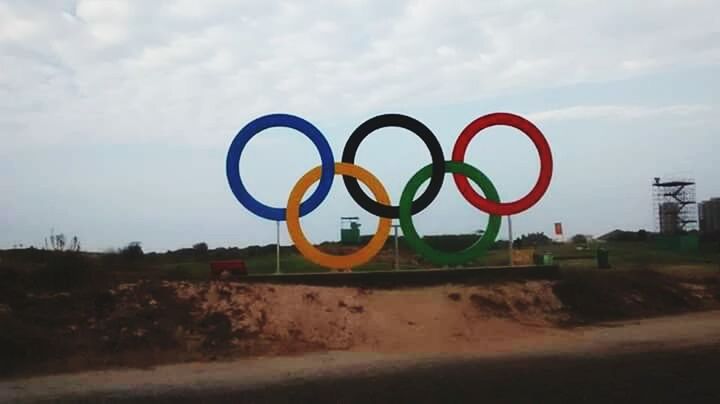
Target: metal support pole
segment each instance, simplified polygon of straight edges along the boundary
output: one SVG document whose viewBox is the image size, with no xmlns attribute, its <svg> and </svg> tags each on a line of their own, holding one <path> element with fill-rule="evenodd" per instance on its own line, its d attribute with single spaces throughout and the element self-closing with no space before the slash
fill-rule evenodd
<svg viewBox="0 0 720 404">
<path fill-rule="evenodd" d="M 276 274 L 280 274 L 280 221 L 277 221 L 276 224 Z"/>
<path fill-rule="evenodd" d="M 508 246 L 509 262 L 510 266 L 513 266 L 513 238 L 512 223 L 511 216 L 509 215 L 507 216 L 508 222 L 508 227 L 509 239 Z"/>
<path fill-rule="evenodd" d="M 399 252 L 398 233 L 398 229 L 399 225 L 395 224 L 396 225 L 392 225 L 392 226 L 394 230 L 394 269 L 397 270 L 399 269 Z"/>
</svg>

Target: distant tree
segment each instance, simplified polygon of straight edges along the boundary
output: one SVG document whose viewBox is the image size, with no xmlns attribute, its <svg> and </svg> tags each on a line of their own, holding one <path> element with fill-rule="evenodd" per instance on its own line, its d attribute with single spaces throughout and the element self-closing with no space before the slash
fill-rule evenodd
<svg viewBox="0 0 720 404">
<path fill-rule="evenodd" d="M 535 246 L 551 244 L 553 240 L 541 232 L 537 232 L 535 233 L 529 233 L 520 237 L 521 245 L 530 246 Z"/>
<path fill-rule="evenodd" d="M 587 237 L 581 234 L 575 234 L 571 239 L 572 243 L 575 244 L 587 244 Z"/>
<path fill-rule="evenodd" d="M 72 239 L 69 247 L 68 250 L 74 252 L 79 252 L 81 248 L 81 246 L 79 240 L 77 236 L 74 236 Z"/>
<path fill-rule="evenodd" d="M 535 233 L 529 233 L 521 236 L 517 238 L 513 241 L 513 245 L 517 248 L 533 247 L 551 244 L 553 240 L 541 232 Z"/>
<path fill-rule="evenodd" d="M 54 251 L 64 251 L 79 252 L 81 248 L 79 240 L 77 236 L 73 236 L 68 245 L 66 237 L 63 233 L 57 234 L 56 235 L 52 229 L 49 238 L 45 238 L 44 245 L 45 243 L 45 250 L 50 249 Z"/>
<path fill-rule="evenodd" d="M 607 241 L 625 242 L 632 241 L 647 241 L 653 239 L 653 234 L 643 229 L 636 232 L 634 231 L 628 231 L 616 230 L 603 237 Z"/>
<path fill-rule="evenodd" d="M 61 233 L 56 235 L 51 235 L 51 245 L 53 250 L 58 251 L 63 251 L 65 247 L 66 240 L 65 239 L 65 235 Z"/>
<path fill-rule="evenodd" d="M 143 257 L 144 255 L 140 242 L 134 241 L 136 242 L 130 242 L 126 247 L 122 248 L 120 252 L 123 257 L 128 260 L 137 260 Z"/>
<path fill-rule="evenodd" d="M 207 243 L 203 242 L 200 242 L 193 245 L 193 251 L 194 249 L 196 255 L 199 256 L 203 257 L 207 255 L 209 250 Z"/>
</svg>

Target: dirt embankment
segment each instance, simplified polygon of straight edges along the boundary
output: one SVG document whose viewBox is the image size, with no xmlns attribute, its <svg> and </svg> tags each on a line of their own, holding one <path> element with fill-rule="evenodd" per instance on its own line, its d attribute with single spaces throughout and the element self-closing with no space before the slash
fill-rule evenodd
<svg viewBox="0 0 720 404">
<path fill-rule="evenodd" d="M 116 285 L 104 291 L 48 294 L 16 294 L 12 301 L 0 305 L 0 373 L 13 374 L 42 371 L 61 371 L 113 366 L 141 366 L 167 362 L 189 361 L 322 350 L 351 350 L 385 352 L 453 352 L 512 349 L 520 344 L 531 343 L 545 336 L 563 334 L 565 326 L 580 323 L 647 316 L 716 307 L 720 294 L 719 278 L 681 280 L 651 272 L 579 274 L 559 281 L 532 281 L 485 285 L 451 285 L 423 288 L 384 290 L 301 286 L 255 285 L 227 282 L 144 282 Z"/>
</svg>

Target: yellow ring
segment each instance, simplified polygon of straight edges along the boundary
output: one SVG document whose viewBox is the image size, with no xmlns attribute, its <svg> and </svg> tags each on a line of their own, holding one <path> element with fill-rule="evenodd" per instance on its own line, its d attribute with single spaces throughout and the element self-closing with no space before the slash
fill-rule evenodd
<svg viewBox="0 0 720 404">
<path fill-rule="evenodd" d="M 338 256 L 324 253 L 313 246 L 306 238 L 301 230 L 299 216 L 299 207 L 302 199 L 311 185 L 320 179 L 321 173 L 321 165 L 307 172 L 295 185 L 289 196 L 286 213 L 286 219 L 288 232 L 298 251 L 307 259 L 319 265 L 333 269 L 348 269 L 359 266 L 368 262 L 383 248 L 390 232 L 391 222 L 389 218 L 380 218 L 376 232 L 366 246 L 349 255 Z M 379 180 L 372 174 L 366 170 L 353 164 L 338 162 L 335 166 L 335 174 L 348 175 L 361 181 L 369 188 L 379 203 L 390 206 L 390 199 L 385 189 Z"/>
</svg>

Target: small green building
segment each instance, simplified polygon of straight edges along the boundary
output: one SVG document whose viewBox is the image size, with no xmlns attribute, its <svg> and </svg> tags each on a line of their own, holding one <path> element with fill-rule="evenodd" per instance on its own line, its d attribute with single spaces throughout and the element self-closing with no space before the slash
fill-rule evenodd
<svg viewBox="0 0 720 404">
<path fill-rule="evenodd" d="M 359 244 L 360 240 L 360 225 L 358 217 L 341 217 L 341 240 L 340 240 L 342 244 Z"/>
</svg>

